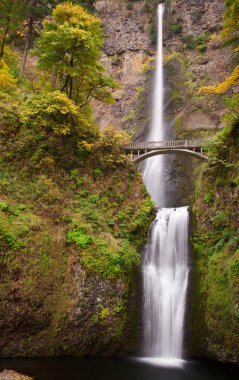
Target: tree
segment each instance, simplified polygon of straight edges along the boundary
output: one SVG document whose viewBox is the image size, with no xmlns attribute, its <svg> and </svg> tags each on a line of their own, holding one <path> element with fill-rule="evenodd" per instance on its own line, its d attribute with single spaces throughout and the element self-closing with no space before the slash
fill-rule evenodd
<svg viewBox="0 0 239 380">
<path fill-rule="evenodd" d="M 25 43 L 24 41 L 24 51 L 23 56 L 21 62 L 19 78 L 21 80 L 23 76 L 25 68 L 27 58 L 29 50 L 32 46 L 33 41 L 35 35 L 39 35 L 41 32 L 41 27 L 42 21 L 51 11 L 52 6 L 60 2 L 56 0 L 52 0 L 50 4 L 48 0 L 26 0 L 27 6 L 26 17 L 25 22 L 23 26 L 23 30 L 27 30 L 24 36 Z"/>
<path fill-rule="evenodd" d="M 115 84 L 111 77 L 103 75 L 104 71 L 104 67 L 98 62 L 101 54 L 102 38 L 102 32 L 99 18 L 85 11 L 81 6 L 67 2 L 67 3 L 57 5 L 52 14 L 52 19 L 44 21 L 44 28 L 41 36 L 38 41 L 35 53 L 38 57 L 39 61 L 39 67 L 44 70 L 51 73 L 56 78 L 55 83 L 55 87 L 65 93 L 81 107 L 83 107 L 89 103 L 93 97 L 102 101 L 111 102 L 112 98 L 106 88 L 115 86 Z"/>
<path fill-rule="evenodd" d="M 22 0 L 0 0 L 0 27 L 2 30 L 2 35 L 0 47 L 0 60 L 3 58 L 4 50 L 9 34 L 13 34 L 16 33 L 22 22 L 25 16 L 26 6 L 26 2 Z"/>
</svg>

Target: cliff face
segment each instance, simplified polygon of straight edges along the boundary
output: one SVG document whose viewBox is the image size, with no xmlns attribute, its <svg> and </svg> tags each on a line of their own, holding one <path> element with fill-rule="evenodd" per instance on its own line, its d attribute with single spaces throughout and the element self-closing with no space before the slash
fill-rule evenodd
<svg viewBox="0 0 239 380">
<path fill-rule="evenodd" d="M 132 130 L 131 122 L 135 116 L 134 107 L 137 101 L 138 96 L 141 91 L 145 81 L 142 74 L 144 66 L 148 62 L 149 58 L 154 52 L 149 36 L 149 18 L 144 9 L 144 3 L 141 1 L 134 1 L 132 10 L 127 9 L 127 2 L 116 0 L 97 0 L 95 6 L 102 21 L 104 33 L 104 43 L 102 61 L 110 74 L 118 81 L 118 86 L 113 93 L 115 100 L 115 105 L 109 106 L 95 104 L 95 110 L 96 120 L 102 128 L 111 125 L 122 127 L 128 126 Z"/>
<path fill-rule="evenodd" d="M 219 35 L 222 28 L 224 11 L 225 11 L 224 1 L 187 1 L 175 0 L 167 10 L 169 22 L 165 26 L 166 35 L 165 39 L 166 69 L 166 83 L 174 87 L 168 95 L 175 98 L 177 96 L 186 97 L 181 113 L 183 130 L 208 129 L 222 126 L 220 119 L 223 113 L 223 106 L 219 100 L 209 96 L 200 96 L 197 92 L 200 86 L 204 84 L 208 84 L 220 82 L 228 73 L 230 61 L 230 53 L 228 49 L 222 48 Z M 181 86 L 177 87 L 178 81 Z M 175 93 L 178 89 L 178 94 Z"/>
<path fill-rule="evenodd" d="M 203 95 L 198 92 L 199 88 L 204 85 L 217 83 L 228 75 L 231 59 L 231 53 L 227 48 L 223 48 L 219 36 L 222 28 L 224 11 L 224 2 L 212 1 L 174 1 L 169 5 L 166 1 L 165 16 L 165 120 L 168 138 L 186 139 L 203 138 L 213 135 L 224 126 L 221 119 L 226 110 L 222 99 L 213 95 Z M 201 163 L 195 159 L 187 160 L 182 156 L 168 158 L 168 172 L 166 178 L 166 182 L 169 204 L 176 206 L 191 204 L 193 200 L 194 186 L 191 173 L 197 174 L 197 169 Z"/>
<path fill-rule="evenodd" d="M 230 61 L 230 53 L 226 48 L 222 48 L 218 37 L 222 27 L 224 11 L 224 1 L 187 1 L 175 0 L 165 2 L 164 50 L 165 58 L 165 118 L 168 125 L 169 134 L 176 134 L 180 131 L 221 127 L 220 117 L 223 113 L 222 105 L 212 97 L 198 96 L 197 91 L 201 85 L 218 82 L 223 79 L 228 72 Z M 138 136 L 144 134 L 143 129 L 150 122 L 151 107 L 150 102 L 151 98 L 155 50 L 156 24 L 155 7 L 148 9 L 143 1 L 133 1 L 131 7 L 127 10 L 127 2 L 119 0 L 97 0 L 95 6 L 102 21 L 104 33 L 104 52 L 102 60 L 110 74 L 119 82 L 119 86 L 113 93 L 116 101 L 114 105 L 100 107 L 95 103 L 95 113 L 97 120 L 102 127 L 111 124 L 136 131 Z"/>
</svg>

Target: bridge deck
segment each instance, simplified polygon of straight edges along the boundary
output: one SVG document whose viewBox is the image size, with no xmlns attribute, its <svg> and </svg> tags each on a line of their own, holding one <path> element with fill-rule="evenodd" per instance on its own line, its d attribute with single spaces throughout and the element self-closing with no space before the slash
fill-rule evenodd
<svg viewBox="0 0 239 380">
<path fill-rule="evenodd" d="M 127 151 L 133 152 L 134 151 L 148 151 L 164 149 L 192 149 L 201 148 L 205 143 L 205 139 L 200 139 L 196 140 L 176 140 L 164 141 L 154 142 L 156 141 L 148 142 L 133 142 L 123 146 L 124 150 Z"/>
</svg>

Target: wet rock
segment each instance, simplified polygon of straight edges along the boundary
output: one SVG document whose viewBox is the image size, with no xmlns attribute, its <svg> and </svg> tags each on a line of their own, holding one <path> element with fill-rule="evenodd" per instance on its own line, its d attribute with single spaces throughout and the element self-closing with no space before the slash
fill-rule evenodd
<svg viewBox="0 0 239 380">
<path fill-rule="evenodd" d="M 32 378 L 16 372 L 12 370 L 9 370 L 5 369 L 4 371 L 0 372 L 0 380 L 31 380 Z"/>
</svg>

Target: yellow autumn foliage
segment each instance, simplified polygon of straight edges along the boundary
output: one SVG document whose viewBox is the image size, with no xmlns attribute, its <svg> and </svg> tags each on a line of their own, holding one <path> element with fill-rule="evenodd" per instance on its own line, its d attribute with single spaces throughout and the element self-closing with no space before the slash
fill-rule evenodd
<svg viewBox="0 0 239 380">
<path fill-rule="evenodd" d="M 239 85 L 239 65 L 236 66 L 236 67 L 230 75 L 229 77 L 228 77 L 222 82 L 216 85 L 212 86 L 204 86 L 200 88 L 199 93 L 203 93 L 216 94 L 218 95 L 227 93 L 230 89 L 238 85 Z"/>
<path fill-rule="evenodd" d="M 5 62 L 3 61 L 5 60 L 0 60 L 0 90 L 5 91 L 10 89 L 14 89 L 16 86 L 16 80 L 11 74 L 9 68 Z"/>
</svg>

